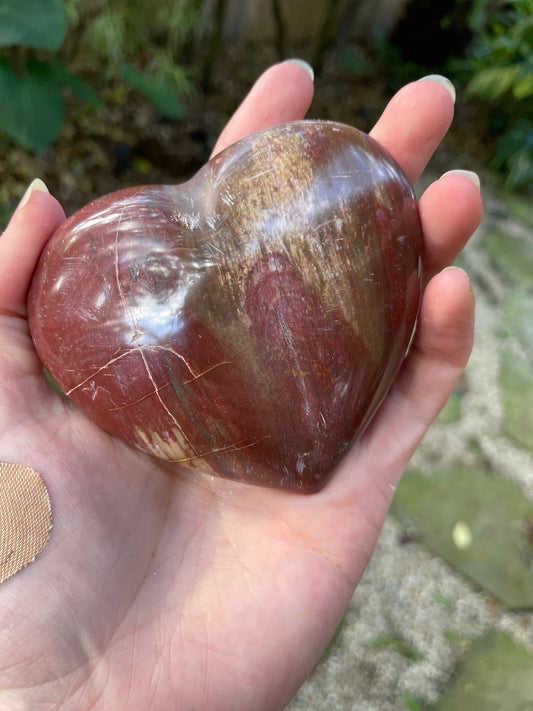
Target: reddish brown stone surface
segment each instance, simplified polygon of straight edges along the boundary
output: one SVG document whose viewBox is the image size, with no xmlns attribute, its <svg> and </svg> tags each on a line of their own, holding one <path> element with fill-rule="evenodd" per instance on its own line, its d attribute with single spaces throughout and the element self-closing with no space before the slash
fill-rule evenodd
<svg viewBox="0 0 533 711">
<path fill-rule="evenodd" d="M 155 456 L 233 479 L 306 492 L 317 491 L 327 481 L 349 445 L 368 422 L 389 387 L 404 356 L 414 328 L 419 301 L 421 237 L 416 203 L 411 188 L 400 170 L 378 145 L 355 129 L 329 122 L 301 121 L 270 129 L 241 141 L 214 158 L 189 182 L 180 186 L 149 186 L 124 190 L 96 200 L 67 220 L 46 246 L 34 276 L 29 301 L 31 331 L 41 360 L 66 393 L 103 429 Z"/>
</svg>

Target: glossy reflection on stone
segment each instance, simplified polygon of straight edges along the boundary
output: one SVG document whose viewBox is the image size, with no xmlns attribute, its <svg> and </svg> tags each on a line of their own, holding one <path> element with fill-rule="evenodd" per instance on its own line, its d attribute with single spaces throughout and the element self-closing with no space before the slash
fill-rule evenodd
<svg viewBox="0 0 533 711">
<path fill-rule="evenodd" d="M 30 326 L 39 357 L 65 392 L 96 424 L 124 441 L 162 459 L 240 481 L 307 492 L 317 491 L 325 484 L 353 440 L 361 433 L 389 388 L 405 354 L 414 329 L 420 296 L 420 227 L 416 202 L 406 178 L 384 150 L 358 130 L 332 122 L 300 121 L 268 129 L 243 140 L 216 156 L 190 181 L 180 186 L 149 186 L 123 190 L 94 201 L 64 222 L 45 248 L 33 279 L 29 300 Z"/>
</svg>

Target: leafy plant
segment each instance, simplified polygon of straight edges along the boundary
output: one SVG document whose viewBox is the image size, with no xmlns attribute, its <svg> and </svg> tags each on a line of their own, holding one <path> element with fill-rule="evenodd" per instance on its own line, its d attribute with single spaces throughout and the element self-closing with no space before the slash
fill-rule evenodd
<svg viewBox="0 0 533 711">
<path fill-rule="evenodd" d="M 402 700 L 404 707 L 407 711 L 427 711 L 427 707 L 422 700 L 407 694 L 402 696 Z"/>
<path fill-rule="evenodd" d="M 378 649 L 387 648 L 391 648 L 396 652 L 402 656 L 413 661 L 418 661 L 422 659 L 422 655 L 397 636 L 390 635 L 392 636 L 378 636 L 365 641 L 365 646 Z"/>
<path fill-rule="evenodd" d="M 506 185 L 511 188 L 533 189 L 533 90 L 533 0 L 501 0 L 492 13 L 488 13 L 488 4 L 485 0 L 485 15 L 478 12 L 476 21 L 478 30 L 467 61 L 458 65 L 459 71 L 463 70 L 467 81 L 467 93 L 488 103 L 492 108 L 492 125 L 502 134 L 496 145 L 493 167 L 507 174 Z"/>
<path fill-rule="evenodd" d="M 531 190 L 533 186 L 533 121 L 523 117 L 517 121 L 515 125 L 509 128 L 497 143 L 495 155 L 492 164 L 495 168 L 506 172 L 506 186 L 510 188 L 516 187 Z"/>
<path fill-rule="evenodd" d="M 487 100 L 499 100 L 506 95 L 518 101 L 533 96 L 533 0 L 505 0 L 500 11 L 491 19 L 487 19 L 486 25 L 473 46 L 472 59 L 474 74 L 467 85 L 471 94 Z"/>
<path fill-rule="evenodd" d="M 183 120 L 185 117 L 185 109 L 175 92 L 175 73 L 167 77 L 160 71 L 156 71 L 152 74 L 148 73 L 144 73 L 135 69 L 130 65 L 124 64 L 121 71 L 122 76 L 132 87 L 151 101 L 160 114 L 166 118 L 178 120 Z M 188 79 L 179 77 L 177 82 L 186 84 Z"/>
<path fill-rule="evenodd" d="M 446 595 L 439 590 L 435 595 L 435 600 L 442 610 L 448 614 L 451 614 L 455 609 L 455 603 Z"/>
<path fill-rule="evenodd" d="M 207 15 L 201 0 L 156 0 L 150 3 L 140 0 L 118 3 L 112 0 L 0 0 L 0 130 L 21 146 L 36 153 L 42 152 L 54 142 L 65 120 L 64 104 L 65 90 L 89 106 L 97 107 L 99 103 L 98 93 L 78 73 L 85 71 L 91 77 L 96 66 L 101 68 L 103 81 L 118 80 L 145 96 L 163 117 L 174 120 L 183 120 L 186 112 L 182 99 L 193 91 L 192 73 L 184 61 L 195 33 L 205 26 Z M 77 67 L 76 73 L 69 69 L 73 66 Z"/>
<path fill-rule="evenodd" d="M 23 76 L 17 76 L 5 59 L 0 59 L 0 95 L 10 98 L 3 102 L 3 107 L 0 116 L 0 128 L 4 131 L 16 142 L 22 146 L 36 152 L 44 150 L 56 137 L 63 123 L 61 92 L 55 84 L 48 86 L 46 81 L 42 81 L 40 67 L 26 67 Z"/>
<path fill-rule="evenodd" d="M 65 9 L 61 0 L 4 0 L 0 5 L 0 47 L 19 45 L 36 49 L 55 51 L 61 46 L 67 29 L 67 22 Z"/>
<path fill-rule="evenodd" d="M 68 89 L 83 100 L 95 105 L 98 97 L 88 84 L 70 72 L 65 64 L 55 58 L 48 61 L 39 61 L 32 55 L 31 50 L 57 51 L 63 42 L 67 26 L 66 13 L 61 0 L 4 0 L 0 6 L 0 48 L 4 48 L 4 56 L 0 56 L 0 95 L 3 99 L 0 114 L 0 129 L 21 146 L 35 152 L 42 152 L 54 141 L 64 121 L 63 102 L 63 92 Z"/>
<path fill-rule="evenodd" d="M 187 53 L 188 45 L 196 30 L 201 26 L 204 16 L 201 0 L 157 0 L 148 4 L 143 0 L 134 0 L 118 6 L 111 0 L 104 0 L 99 3 L 101 11 L 87 22 L 83 22 L 86 15 L 78 13 L 78 31 L 82 34 L 81 43 L 104 68 L 107 77 L 120 76 L 134 89 L 145 96 L 166 119 L 183 120 L 185 111 L 181 98 L 193 92 L 192 72 L 186 68 L 184 60 Z"/>
</svg>

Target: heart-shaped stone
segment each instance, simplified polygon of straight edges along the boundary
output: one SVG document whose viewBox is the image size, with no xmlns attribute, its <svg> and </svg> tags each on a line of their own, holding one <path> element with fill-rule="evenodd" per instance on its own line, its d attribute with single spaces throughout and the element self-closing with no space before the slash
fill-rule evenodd
<svg viewBox="0 0 533 711">
<path fill-rule="evenodd" d="M 123 190 L 91 202 L 64 223 L 46 246 L 34 276 L 29 298 L 30 328 L 40 359 L 64 391 L 96 424 L 124 441 L 162 459 L 240 481 L 307 492 L 323 487 L 349 446 L 368 423 L 396 375 L 414 331 L 420 295 L 421 235 L 417 205 L 410 185 L 398 166 L 378 144 L 358 130 L 333 122 L 303 121 L 278 126 L 252 135 L 215 156 L 191 181 L 179 186 L 149 186 Z"/>
</svg>

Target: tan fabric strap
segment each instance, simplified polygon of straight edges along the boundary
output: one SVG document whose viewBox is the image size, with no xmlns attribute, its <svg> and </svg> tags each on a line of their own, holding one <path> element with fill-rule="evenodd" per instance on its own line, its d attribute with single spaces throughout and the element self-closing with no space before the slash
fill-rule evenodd
<svg viewBox="0 0 533 711">
<path fill-rule="evenodd" d="M 5 581 L 33 561 L 47 543 L 52 525 L 51 503 L 45 483 L 37 471 L 29 466 L 0 462 L 0 583 Z"/>
</svg>

